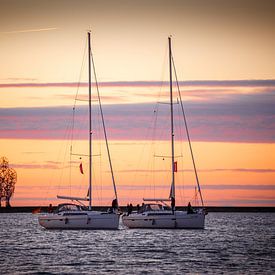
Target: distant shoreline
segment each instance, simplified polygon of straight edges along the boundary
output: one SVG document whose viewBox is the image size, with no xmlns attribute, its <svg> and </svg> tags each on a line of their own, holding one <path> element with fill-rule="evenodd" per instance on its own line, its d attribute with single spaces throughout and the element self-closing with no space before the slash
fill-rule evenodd
<svg viewBox="0 0 275 275">
<path fill-rule="evenodd" d="M 208 212 L 242 212 L 265 213 L 270 212 L 274 213 L 275 211 L 275 206 L 268 207 L 262 206 L 249 207 L 245 206 L 207 206 L 204 208 L 206 208 Z M 0 209 L 0 213 L 30 213 L 34 210 L 40 208 L 42 212 L 46 212 L 48 208 L 47 206 L 28 206 L 24 207 L 24 206 L 7 208 L 2 206 Z M 110 207 L 106 206 L 94 206 L 93 209 L 95 210 L 102 211 L 106 210 Z M 175 209 L 181 210 L 185 210 L 186 208 L 187 207 L 180 206 Z M 126 206 L 121 206 L 122 211 L 126 212 Z"/>
</svg>

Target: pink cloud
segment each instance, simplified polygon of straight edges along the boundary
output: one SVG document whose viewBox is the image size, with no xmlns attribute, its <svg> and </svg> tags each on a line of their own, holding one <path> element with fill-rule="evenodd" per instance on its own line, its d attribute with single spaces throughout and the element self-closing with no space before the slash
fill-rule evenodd
<svg viewBox="0 0 275 275">
<path fill-rule="evenodd" d="M 179 85 L 199 87 L 197 86 L 208 87 L 216 87 L 214 86 L 223 87 L 263 87 L 261 86 L 268 87 L 275 87 L 275 80 L 271 79 L 265 80 L 219 80 L 221 81 L 213 80 L 189 81 L 179 81 Z M 28 88 L 35 87 L 73 87 L 71 88 L 80 87 L 87 87 L 87 82 L 66 82 L 38 83 L 30 82 L 28 83 L 4 83 L 0 84 L 0 88 L 23 88 L 30 87 Z M 99 87 L 155 87 L 168 86 L 170 82 L 166 81 L 114 81 L 112 82 L 99 82 Z"/>
<path fill-rule="evenodd" d="M 204 100 L 196 101 L 185 101 L 184 105 L 189 127 L 190 134 L 193 141 L 214 141 L 237 142 L 262 142 L 271 143 L 275 141 L 275 89 L 269 89 L 275 81 L 269 81 L 229 81 L 229 86 L 238 83 L 244 86 L 250 84 L 252 90 L 257 85 L 261 85 L 266 82 L 266 88 L 261 88 L 261 93 L 245 93 L 234 91 L 234 93 L 227 93 L 226 96 L 219 96 L 220 91 L 216 91 L 213 95 L 209 96 L 208 91 L 204 96 L 202 92 L 198 95 Z M 68 125 L 72 117 L 72 107 L 60 106 L 55 107 L 27 108 L 4 108 L 0 109 L 0 138 L 56 139 L 64 139 Z M 104 113 L 109 139 L 116 140 L 134 140 L 151 139 L 154 128 L 154 116 L 158 113 L 158 118 L 154 135 L 163 140 L 168 139 L 168 134 L 164 135 L 163 130 L 170 126 L 168 116 L 169 106 L 165 104 L 140 103 L 132 104 L 127 104 L 111 104 L 103 106 Z M 75 129 L 79 132 L 75 137 L 79 139 L 86 139 L 88 126 L 86 119 L 87 115 L 87 106 L 82 105 L 77 108 L 75 119 Z M 176 132 L 177 134 L 179 121 L 182 125 L 181 109 L 179 104 L 174 105 L 175 110 Z M 94 106 L 92 118 L 96 118 L 92 125 L 98 125 L 98 107 Z M 95 130 L 95 139 L 101 139 L 103 135 L 98 135 Z M 186 138 L 185 135 L 177 136 L 177 140 Z M 119 82 L 117 85 L 128 85 L 128 82 L 124 83 Z M 143 82 L 138 85 L 145 85 Z"/>
</svg>

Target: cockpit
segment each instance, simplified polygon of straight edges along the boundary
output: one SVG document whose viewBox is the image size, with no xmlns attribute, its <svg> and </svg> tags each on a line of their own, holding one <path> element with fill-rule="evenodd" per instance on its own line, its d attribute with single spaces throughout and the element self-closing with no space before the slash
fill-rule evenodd
<svg viewBox="0 0 275 275">
<path fill-rule="evenodd" d="M 170 208 L 166 206 L 164 206 L 161 204 L 155 204 L 151 203 L 149 204 L 144 204 L 142 205 L 140 210 L 139 212 L 155 211 L 162 211 L 167 210 Z"/>
<path fill-rule="evenodd" d="M 79 205 L 74 204 L 70 204 L 66 203 L 67 204 L 59 204 L 56 211 L 59 213 L 59 212 L 72 211 L 79 211 L 83 210 L 81 206 Z"/>
</svg>

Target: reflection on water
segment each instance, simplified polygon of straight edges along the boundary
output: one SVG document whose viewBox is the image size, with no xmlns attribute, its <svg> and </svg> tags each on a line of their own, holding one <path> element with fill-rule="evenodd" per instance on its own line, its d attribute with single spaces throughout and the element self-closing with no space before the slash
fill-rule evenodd
<svg viewBox="0 0 275 275">
<path fill-rule="evenodd" d="M 39 226 L 37 220 L 37 215 L 27 214 L 0 214 L 0 274 L 35 274 L 39 273 L 66 274 L 103 274 L 107 273 L 116 274 L 139 274 L 143 273 L 164 274 L 203 273 L 207 272 L 212 273 L 269 273 L 275 272 L 274 258 L 275 254 L 275 215 L 271 213 L 211 213 L 206 217 L 206 230 L 149 230 L 127 229 L 120 225 L 120 230 L 114 231 L 90 231 L 86 230 L 74 231 L 48 231 Z"/>
</svg>

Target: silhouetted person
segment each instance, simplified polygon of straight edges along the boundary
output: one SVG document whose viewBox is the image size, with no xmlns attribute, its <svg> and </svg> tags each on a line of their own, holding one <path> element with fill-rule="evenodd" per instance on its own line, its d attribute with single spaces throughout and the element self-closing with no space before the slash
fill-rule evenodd
<svg viewBox="0 0 275 275">
<path fill-rule="evenodd" d="M 140 206 L 141 205 L 137 204 L 137 211 L 139 214 L 140 210 Z"/>
<path fill-rule="evenodd" d="M 53 213 L 53 209 L 52 204 L 49 204 L 48 211 L 49 213 Z"/>
<path fill-rule="evenodd" d="M 128 203 L 126 207 L 127 211 L 127 215 L 129 215 L 130 209 L 130 207 Z"/>
<path fill-rule="evenodd" d="M 139 211 L 141 213 L 145 211 L 145 204 L 143 202 L 142 204 Z"/>
<path fill-rule="evenodd" d="M 190 202 L 189 201 L 187 208 L 187 214 L 193 214 L 194 212 L 193 208 L 192 207 Z"/>
<path fill-rule="evenodd" d="M 112 205 L 112 211 L 114 211 L 118 209 L 118 203 L 116 197 L 114 200 L 113 198 Z"/>
<path fill-rule="evenodd" d="M 174 215 L 175 207 L 175 198 L 173 197 L 171 197 L 171 204 L 172 212 Z"/>
<path fill-rule="evenodd" d="M 127 215 L 130 215 L 132 213 L 133 209 L 133 206 L 130 202 L 130 206 L 128 203 L 127 206 Z"/>
</svg>

